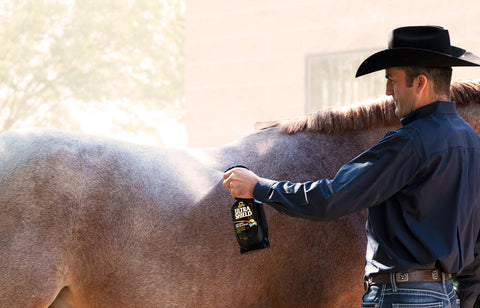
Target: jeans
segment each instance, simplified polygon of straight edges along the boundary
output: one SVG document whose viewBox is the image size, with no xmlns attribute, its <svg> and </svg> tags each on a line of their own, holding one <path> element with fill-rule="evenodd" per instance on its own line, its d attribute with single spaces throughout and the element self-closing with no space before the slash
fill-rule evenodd
<svg viewBox="0 0 480 308">
<path fill-rule="evenodd" d="M 383 308 L 387 307 L 396 308 L 459 308 L 460 304 L 455 292 L 451 279 L 442 281 L 428 282 L 396 283 L 393 279 L 391 284 L 386 284 L 372 285 L 362 299 L 362 308 Z"/>
</svg>

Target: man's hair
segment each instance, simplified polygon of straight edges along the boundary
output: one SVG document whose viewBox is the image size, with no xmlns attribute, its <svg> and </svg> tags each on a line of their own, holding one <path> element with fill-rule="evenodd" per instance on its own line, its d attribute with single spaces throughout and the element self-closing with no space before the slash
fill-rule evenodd
<svg viewBox="0 0 480 308">
<path fill-rule="evenodd" d="M 407 67 L 403 67 L 406 73 L 406 78 L 407 86 L 410 87 L 413 85 L 413 79 L 419 75 L 424 74 L 431 81 L 433 82 L 433 89 L 436 94 L 446 94 L 450 99 L 450 87 L 452 75 L 452 67 L 428 67 L 412 66 Z"/>
</svg>

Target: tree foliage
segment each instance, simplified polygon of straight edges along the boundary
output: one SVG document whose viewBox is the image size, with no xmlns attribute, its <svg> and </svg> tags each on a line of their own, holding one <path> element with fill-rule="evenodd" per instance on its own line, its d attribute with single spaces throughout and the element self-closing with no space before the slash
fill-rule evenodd
<svg viewBox="0 0 480 308">
<path fill-rule="evenodd" d="M 68 110 L 73 104 L 105 104 L 118 101 L 128 105 L 142 104 L 153 108 L 172 109 L 182 107 L 184 82 L 183 75 L 184 15 L 184 2 L 179 0 L 6 0 L 0 3 L 0 102 L 0 132 L 20 126 L 25 122 L 37 125 L 47 125 L 54 122 L 61 128 L 69 128 Z"/>
</svg>

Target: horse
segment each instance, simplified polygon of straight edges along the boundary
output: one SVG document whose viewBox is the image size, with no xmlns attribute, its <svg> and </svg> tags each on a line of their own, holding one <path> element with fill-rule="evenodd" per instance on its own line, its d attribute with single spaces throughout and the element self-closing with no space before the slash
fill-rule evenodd
<svg viewBox="0 0 480 308">
<path fill-rule="evenodd" d="M 311 114 L 302 119 L 273 123 L 266 128 L 221 147 L 180 149 L 141 146 L 93 136 L 49 130 L 13 131 L 0 134 L 0 307 L 273 307 L 359 307 L 363 291 L 364 257 L 366 242 L 364 228 L 366 213 L 361 211 L 330 222 L 319 222 L 286 216 L 265 205 L 265 212 L 269 228 L 271 247 L 241 254 L 235 238 L 230 209 L 234 201 L 222 184 L 223 171 L 234 165 L 244 165 L 263 177 L 281 180 L 304 181 L 333 176 L 342 165 L 381 139 L 386 132 L 399 127 L 392 99 L 385 97 L 346 108 L 322 111 Z M 480 133 L 480 82 L 452 83 L 452 95 L 462 116 Z"/>
</svg>

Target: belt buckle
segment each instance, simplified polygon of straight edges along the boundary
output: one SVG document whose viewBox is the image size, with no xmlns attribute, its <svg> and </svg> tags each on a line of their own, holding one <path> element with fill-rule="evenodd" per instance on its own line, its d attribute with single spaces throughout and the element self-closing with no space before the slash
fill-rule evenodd
<svg viewBox="0 0 480 308">
<path fill-rule="evenodd" d="M 409 281 L 409 274 L 407 273 L 395 273 L 395 278 L 397 282 L 405 282 Z"/>
</svg>

